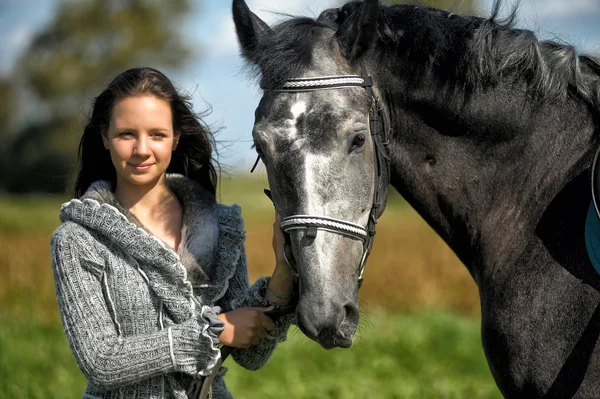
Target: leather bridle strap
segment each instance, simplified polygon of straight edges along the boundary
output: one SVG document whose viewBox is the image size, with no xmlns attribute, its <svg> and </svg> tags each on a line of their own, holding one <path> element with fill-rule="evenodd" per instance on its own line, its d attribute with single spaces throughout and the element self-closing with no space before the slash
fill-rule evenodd
<svg viewBox="0 0 600 399">
<path fill-rule="evenodd" d="M 305 237 L 311 239 L 316 237 L 317 230 L 323 230 L 333 232 L 353 238 L 365 241 L 368 237 L 368 232 L 363 226 L 337 219 L 319 216 L 301 215 L 295 215 L 282 219 L 281 226 L 282 230 L 288 232 L 292 230 L 305 229 L 307 230 Z"/>
</svg>

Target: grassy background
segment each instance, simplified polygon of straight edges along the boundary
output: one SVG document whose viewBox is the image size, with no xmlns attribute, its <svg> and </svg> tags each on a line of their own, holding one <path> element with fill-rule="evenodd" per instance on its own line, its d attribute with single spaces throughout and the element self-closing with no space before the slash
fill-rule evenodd
<svg viewBox="0 0 600 399">
<path fill-rule="evenodd" d="M 364 284 L 360 292 L 362 319 L 357 342 L 351 349 L 326 351 L 303 336 L 294 327 L 290 332 L 290 339 L 280 346 L 267 366 L 258 372 L 242 370 L 229 359 L 226 364 L 230 369 L 226 379 L 235 398 L 492 398 L 501 397 L 491 377 L 482 351 L 479 330 L 479 301 L 475 285 L 464 267 L 433 231 L 396 195 L 392 195 L 389 207 L 380 221 L 374 249 L 367 266 Z M 84 390 L 85 379 L 78 370 L 65 338 L 58 314 L 49 257 L 49 237 L 58 224 L 59 205 L 67 199 L 47 196 L 0 197 L 0 398 L 78 398 Z M 221 202 L 242 204 L 247 232 L 247 246 L 251 279 L 271 272 L 274 260 L 271 247 L 273 208 L 261 189 L 267 185 L 265 177 L 226 177 L 221 180 Z"/>
</svg>

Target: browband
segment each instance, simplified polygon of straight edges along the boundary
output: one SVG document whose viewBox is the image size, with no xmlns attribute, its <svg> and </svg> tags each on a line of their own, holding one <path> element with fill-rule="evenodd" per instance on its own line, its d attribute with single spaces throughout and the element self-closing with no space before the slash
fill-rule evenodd
<svg viewBox="0 0 600 399">
<path fill-rule="evenodd" d="M 349 87 L 369 87 L 373 86 L 373 80 L 370 76 L 350 75 L 345 76 L 329 76 L 309 78 L 288 79 L 282 86 L 275 88 L 266 88 L 261 85 L 261 89 L 265 91 L 284 92 L 302 92 Z"/>
</svg>

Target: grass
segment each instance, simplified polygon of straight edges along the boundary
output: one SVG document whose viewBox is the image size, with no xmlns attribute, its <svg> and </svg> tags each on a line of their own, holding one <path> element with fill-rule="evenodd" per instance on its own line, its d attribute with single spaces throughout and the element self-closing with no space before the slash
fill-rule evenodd
<svg viewBox="0 0 600 399">
<path fill-rule="evenodd" d="M 357 344 L 350 349 L 338 349 L 327 352 L 305 338 L 295 337 L 278 349 L 269 363 L 261 371 L 254 373 L 245 372 L 237 366 L 231 366 L 227 382 L 236 398 L 355 398 L 501 398 L 492 380 L 482 353 L 477 347 L 480 343 L 477 320 L 453 316 L 446 313 L 427 312 L 420 314 L 404 315 L 381 313 L 370 316 L 368 325 L 361 326 L 361 336 Z"/>
<path fill-rule="evenodd" d="M 361 330 L 359 342 L 349 350 L 325 351 L 298 333 L 279 348 L 265 368 L 257 373 L 241 370 L 229 359 L 225 365 L 232 367 L 226 379 L 236 398 L 425 398 L 492 398 L 500 396 L 491 378 L 481 347 L 479 328 L 479 300 L 475 285 L 464 267 L 452 252 L 398 195 L 392 193 L 388 208 L 378 224 L 375 246 L 367 266 L 365 281 L 360 293 L 362 308 L 367 310 Z M 68 198 L 47 196 L 0 197 L 0 387 L 0 398 L 65 398 L 80 397 L 86 382 L 78 370 L 65 338 L 59 319 L 50 264 L 49 239 L 58 222 L 59 205 Z M 271 273 L 274 261 L 271 247 L 273 207 L 261 190 L 267 186 L 266 177 L 260 176 L 251 178 L 230 177 L 221 179 L 221 202 L 242 204 L 247 232 L 247 249 L 251 279 Z"/>
<path fill-rule="evenodd" d="M 305 338 L 295 329 L 286 343 L 281 344 L 267 365 L 256 373 L 244 370 L 229 359 L 224 364 L 230 368 L 225 380 L 235 398 L 344 398 L 502 398 L 492 380 L 480 347 L 478 320 L 436 312 L 428 312 L 420 314 L 404 314 L 381 313 L 371 314 L 361 328 L 359 341 L 350 349 L 325 350 Z M 23 320 L 4 321 L 0 330 L 0 378 L 4 387 L 0 392 L 0 399 L 17 398 L 46 399 L 80 397 L 86 385 L 85 379 L 78 370 L 67 343 L 60 323 L 36 323 Z"/>
</svg>

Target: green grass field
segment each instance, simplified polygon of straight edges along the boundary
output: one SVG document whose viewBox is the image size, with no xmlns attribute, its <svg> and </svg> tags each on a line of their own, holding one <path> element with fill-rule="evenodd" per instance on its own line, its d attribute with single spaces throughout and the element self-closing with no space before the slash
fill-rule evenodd
<svg viewBox="0 0 600 399">
<path fill-rule="evenodd" d="M 287 342 L 281 344 L 268 364 L 258 372 L 244 370 L 229 359 L 224 363 L 229 369 L 226 380 L 235 398 L 341 398 L 501 398 L 492 380 L 480 347 L 478 320 L 454 316 L 447 313 L 428 312 L 416 314 L 401 314 L 379 313 L 369 315 L 367 322 L 362 322 L 359 340 L 352 348 L 326 351 L 293 329 Z M 19 320 L 4 320 L 0 329 L 0 380 L 3 387 L 0 391 L 0 399 L 26 398 L 40 399 L 81 397 L 86 382 L 76 365 L 68 346 L 60 323 L 36 323 L 23 319 Z"/>
<path fill-rule="evenodd" d="M 465 269 L 452 253 L 396 194 L 380 223 L 374 250 L 368 264 L 365 283 L 360 293 L 365 308 L 356 344 L 350 349 L 325 351 L 293 328 L 288 341 L 280 346 L 268 364 L 258 372 L 244 371 L 230 359 L 224 364 L 230 368 L 226 380 L 235 398 L 501 398 L 491 377 L 481 346 L 479 327 L 478 299 L 475 285 Z M 66 197 L 31 196 L 27 197 L 0 197 L 0 398 L 80 398 L 85 386 L 85 379 L 78 370 L 68 345 L 58 316 L 49 255 L 49 237 L 58 224 L 58 210 Z M 220 201 L 226 203 L 239 202 L 243 207 L 247 232 L 247 247 L 251 278 L 271 272 L 273 257 L 270 246 L 273 216 L 272 206 L 262 192 L 266 178 L 222 178 Z"/>
</svg>

